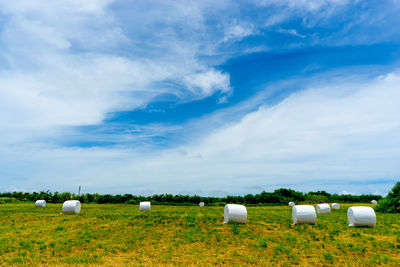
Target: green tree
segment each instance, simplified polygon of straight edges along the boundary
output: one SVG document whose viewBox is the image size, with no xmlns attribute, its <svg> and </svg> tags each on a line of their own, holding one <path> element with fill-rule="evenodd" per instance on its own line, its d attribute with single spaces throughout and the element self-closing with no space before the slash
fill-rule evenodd
<svg viewBox="0 0 400 267">
<path fill-rule="evenodd" d="M 400 182 L 397 182 L 390 192 L 388 193 L 387 197 L 386 197 L 379 201 L 377 207 L 376 206 L 376 211 L 388 213 L 400 213 Z"/>
</svg>

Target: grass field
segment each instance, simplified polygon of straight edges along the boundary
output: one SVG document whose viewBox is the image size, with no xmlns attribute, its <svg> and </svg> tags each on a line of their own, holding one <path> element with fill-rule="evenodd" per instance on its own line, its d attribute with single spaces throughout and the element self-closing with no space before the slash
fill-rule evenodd
<svg viewBox="0 0 400 267">
<path fill-rule="evenodd" d="M 223 224 L 223 207 L 153 206 L 151 212 L 138 212 L 138 205 L 113 205 L 83 204 L 81 213 L 77 215 L 61 215 L 61 204 L 48 204 L 46 208 L 35 208 L 33 204 L 0 204 L 0 265 L 68 265 L 103 264 L 111 266 L 125 265 L 250 265 L 277 265 L 290 266 L 295 264 L 320 266 L 333 265 L 347 266 L 386 265 L 391 266 L 400 265 L 400 214 L 377 214 L 377 226 L 373 228 L 351 228 L 347 226 L 346 210 L 349 205 L 342 205 L 341 209 L 325 215 L 318 215 L 317 225 L 291 225 L 291 207 L 248 207 L 248 224 Z"/>
</svg>

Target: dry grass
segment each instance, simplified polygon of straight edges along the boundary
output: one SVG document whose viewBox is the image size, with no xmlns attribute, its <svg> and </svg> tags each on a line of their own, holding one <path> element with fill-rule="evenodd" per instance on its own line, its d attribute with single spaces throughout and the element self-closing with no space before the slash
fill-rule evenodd
<svg viewBox="0 0 400 267">
<path fill-rule="evenodd" d="M 345 266 L 386 265 L 400 265 L 400 227 L 399 214 L 377 214 L 378 225 L 374 228 L 349 228 L 347 224 L 346 211 L 348 206 L 342 205 L 341 209 L 330 214 L 318 216 L 317 225 L 291 225 L 291 209 L 287 207 L 248 207 L 248 223 L 244 225 L 235 224 L 223 225 L 223 207 L 152 206 L 152 212 L 138 212 L 138 206 L 128 205 L 108 205 L 84 204 L 80 215 L 68 215 L 60 214 L 62 204 L 49 204 L 45 209 L 35 208 L 33 204 L 1 204 L 0 209 L 0 264 L 5 265 L 104 265 L 115 266 L 144 265 L 236 265 L 291 266 L 296 264 L 320 266 L 333 265 Z"/>
</svg>

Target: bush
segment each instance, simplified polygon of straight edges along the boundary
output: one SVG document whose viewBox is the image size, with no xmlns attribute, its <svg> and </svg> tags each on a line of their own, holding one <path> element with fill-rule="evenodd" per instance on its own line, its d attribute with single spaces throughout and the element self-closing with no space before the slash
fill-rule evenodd
<svg viewBox="0 0 400 267">
<path fill-rule="evenodd" d="M 305 200 L 306 203 L 322 203 L 329 202 L 329 198 L 328 197 L 324 195 L 308 194 L 307 193 Z"/>
<path fill-rule="evenodd" d="M 387 197 L 386 197 L 379 201 L 377 207 L 376 206 L 376 211 L 387 213 L 400 213 L 400 182 L 397 182 L 390 192 L 388 193 Z"/>
<path fill-rule="evenodd" d="M 16 198 L 12 197 L 0 197 L 0 204 L 12 203 L 16 203 L 19 201 Z"/>
<path fill-rule="evenodd" d="M 129 200 L 124 203 L 127 204 L 132 204 L 136 205 L 140 203 L 136 200 L 132 199 Z"/>
</svg>

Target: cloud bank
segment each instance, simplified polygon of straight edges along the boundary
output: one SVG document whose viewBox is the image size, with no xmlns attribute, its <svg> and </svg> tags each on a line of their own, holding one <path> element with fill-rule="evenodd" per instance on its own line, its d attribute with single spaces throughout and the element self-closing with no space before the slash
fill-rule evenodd
<svg viewBox="0 0 400 267">
<path fill-rule="evenodd" d="M 291 95 L 279 104 L 272 106 L 262 106 L 258 110 L 245 115 L 241 120 L 219 129 L 212 129 L 210 134 L 190 143 L 171 149 L 143 152 L 120 148 L 27 148 L 31 151 L 17 161 L 23 162 L 24 167 L 17 175 L 33 181 L 41 188 L 47 185 L 55 189 L 61 180 L 67 188 L 74 188 L 67 183 L 81 184 L 91 191 L 101 190 L 118 192 L 121 186 L 130 192 L 141 193 L 154 193 L 156 188 L 162 188 L 168 192 L 178 193 L 182 192 L 214 194 L 252 192 L 288 185 L 301 189 L 309 187 L 317 189 L 326 186 L 342 191 L 340 187 L 352 180 L 353 185 L 347 185 L 345 189 L 358 193 L 366 192 L 373 187 L 362 185 L 369 181 L 374 183 L 383 177 L 391 178 L 384 186 L 394 181 L 399 171 L 398 159 L 400 158 L 400 108 L 398 104 L 400 97 L 400 74 L 392 73 L 383 77 L 379 77 L 367 83 L 326 85 L 321 87 L 311 88 Z M 23 151 L 1 151 L 7 158 L 20 157 Z M 14 181 L 21 187 L 25 182 Z"/>
</svg>

